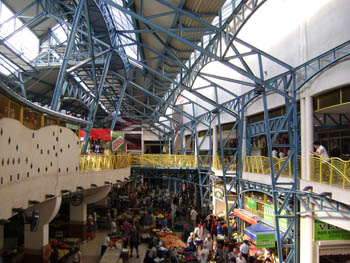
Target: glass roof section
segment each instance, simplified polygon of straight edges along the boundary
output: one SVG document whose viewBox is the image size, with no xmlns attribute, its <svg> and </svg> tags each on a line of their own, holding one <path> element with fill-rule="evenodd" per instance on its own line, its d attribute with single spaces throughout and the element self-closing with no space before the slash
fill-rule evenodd
<svg viewBox="0 0 350 263">
<path fill-rule="evenodd" d="M 23 22 L 19 18 L 15 17 L 13 12 L 0 0 L 0 39 L 3 40 L 5 39 L 5 44 L 10 48 L 23 59 L 28 62 L 33 59 L 38 55 L 39 49 L 39 39 L 30 29 L 26 27 L 16 32 L 14 32 L 23 26 Z M 7 64 L 7 66 L 0 63 L 0 72 L 6 74 L 13 73 L 18 67 L 12 64 L 8 60 L 1 56 L 1 61 Z"/>
<path fill-rule="evenodd" d="M 114 22 L 115 26 L 117 30 L 134 30 L 134 23 L 132 17 L 124 13 L 116 8 L 109 6 Z M 135 33 L 128 33 L 130 32 L 126 33 L 119 34 L 119 38 L 123 46 L 123 48 L 126 54 L 131 57 L 137 60 L 138 58 L 138 50 L 136 37 Z M 119 5 L 123 5 L 123 1 L 121 0 L 112 0 Z"/>
</svg>

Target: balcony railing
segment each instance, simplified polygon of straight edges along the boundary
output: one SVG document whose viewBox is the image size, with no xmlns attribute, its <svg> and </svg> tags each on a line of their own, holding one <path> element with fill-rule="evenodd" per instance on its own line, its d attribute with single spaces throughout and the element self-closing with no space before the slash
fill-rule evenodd
<svg viewBox="0 0 350 263">
<path fill-rule="evenodd" d="M 317 182 L 327 184 L 334 186 L 340 187 L 344 189 L 350 189 L 350 161 L 345 161 L 341 159 L 336 157 L 327 159 L 316 156 L 311 156 L 310 160 L 311 170 L 311 180 Z"/>
<path fill-rule="evenodd" d="M 80 170 L 83 171 L 97 171 L 104 170 L 117 169 L 129 167 L 131 164 L 131 155 L 106 155 L 94 154 L 90 154 L 88 155 L 81 155 L 80 160 Z"/>
</svg>

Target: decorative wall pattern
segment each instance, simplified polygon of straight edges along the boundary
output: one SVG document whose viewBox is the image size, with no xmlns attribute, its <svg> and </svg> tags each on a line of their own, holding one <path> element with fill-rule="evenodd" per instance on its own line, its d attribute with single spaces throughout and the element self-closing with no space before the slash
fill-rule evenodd
<svg viewBox="0 0 350 263">
<path fill-rule="evenodd" d="M 28 200 L 44 201 L 47 195 L 53 195 L 57 196 L 61 195 L 61 190 L 65 190 L 76 191 L 77 186 L 81 186 L 85 189 L 89 189 L 92 184 L 99 186 L 104 185 L 106 181 L 112 183 L 130 176 L 130 167 L 121 169 L 83 172 L 79 170 L 79 139 L 71 130 L 64 127 L 56 126 L 50 126 L 44 127 L 38 130 L 31 130 L 22 125 L 19 121 L 8 118 L 0 118 L 0 198 L 1 202 L 0 219 L 7 219 L 13 215 L 12 208 L 23 208 L 25 209 L 29 207 Z"/>
</svg>

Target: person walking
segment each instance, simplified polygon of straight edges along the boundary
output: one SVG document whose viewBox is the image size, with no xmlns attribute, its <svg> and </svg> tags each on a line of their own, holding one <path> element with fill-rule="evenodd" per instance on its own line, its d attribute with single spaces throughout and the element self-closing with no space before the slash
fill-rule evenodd
<svg viewBox="0 0 350 263">
<path fill-rule="evenodd" d="M 73 263 L 83 263 L 82 256 L 82 254 L 79 247 L 75 247 L 74 250 L 73 259 Z"/>
<path fill-rule="evenodd" d="M 197 218 L 198 214 L 194 207 L 193 206 L 190 212 L 190 216 L 193 228 L 196 224 L 197 220 Z"/>
<path fill-rule="evenodd" d="M 135 226 L 133 226 L 129 234 L 129 239 L 130 253 L 130 257 L 132 257 L 133 252 L 133 248 L 135 248 L 137 255 L 136 257 L 139 258 L 139 253 L 138 249 L 140 241 L 140 235 Z"/>
<path fill-rule="evenodd" d="M 101 257 L 102 257 L 106 250 L 109 245 L 110 241 L 110 238 L 111 234 L 108 234 L 104 239 L 104 240 L 101 247 Z"/>
</svg>

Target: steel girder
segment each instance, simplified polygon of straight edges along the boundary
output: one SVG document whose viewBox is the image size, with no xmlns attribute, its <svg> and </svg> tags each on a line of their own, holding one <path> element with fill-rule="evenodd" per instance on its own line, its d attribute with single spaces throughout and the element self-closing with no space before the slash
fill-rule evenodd
<svg viewBox="0 0 350 263">
<path fill-rule="evenodd" d="M 345 124 L 350 122 L 350 114 L 343 113 L 337 114 L 324 113 L 320 114 L 321 113 L 317 113 L 315 114 L 314 115 L 314 119 L 318 124 L 318 129 L 324 129 L 337 127 L 338 128 L 342 128 L 347 127 L 350 125 Z"/>
<path fill-rule="evenodd" d="M 293 192 L 297 197 L 303 210 L 296 211 L 298 215 L 309 213 L 326 212 L 332 213 L 332 212 L 346 215 L 350 215 L 350 206 L 341 202 L 331 199 L 330 197 L 323 194 L 314 193 L 309 191 L 303 191 L 297 190 Z M 242 179 L 238 179 L 240 180 L 234 182 L 234 184 L 239 184 L 242 190 L 241 195 L 245 192 L 249 192 L 254 191 L 263 193 L 268 195 L 273 196 L 273 190 L 271 185 L 251 181 Z M 289 191 L 282 187 L 278 187 L 274 190 L 278 193 L 278 202 L 281 203 L 285 201 L 286 195 Z M 290 206 L 287 209 L 291 214 L 293 211 Z"/>
<path fill-rule="evenodd" d="M 188 63 L 188 69 L 177 76 L 178 82 L 183 83 L 188 87 L 192 87 L 192 86 L 197 75 L 193 72 L 198 72 L 210 61 L 212 61 L 212 56 L 207 54 L 217 54 L 219 49 L 222 56 L 221 42 L 222 40 L 222 32 L 233 35 L 233 39 L 255 11 L 265 2 L 265 0 L 243 1 L 232 1 L 232 3 L 228 3 L 228 5 L 232 10 L 229 16 L 224 19 L 221 13 L 218 15 L 221 17 L 219 26 L 220 30 L 217 34 L 212 35 L 207 44 L 204 48 L 207 52 L 201 52 L 203 48 L 194 52 Z M 174 84 L 170 86 L 168 92 L 164 96 L 164 101 L 170 101 L 175 99 L 179 94 L 178 86 Z M 160 104 L 156 111 L 164 110 L 165 104 Z M 221 61 L 223 57 L 219 57 L 216 61 Z"/>
</svg>

